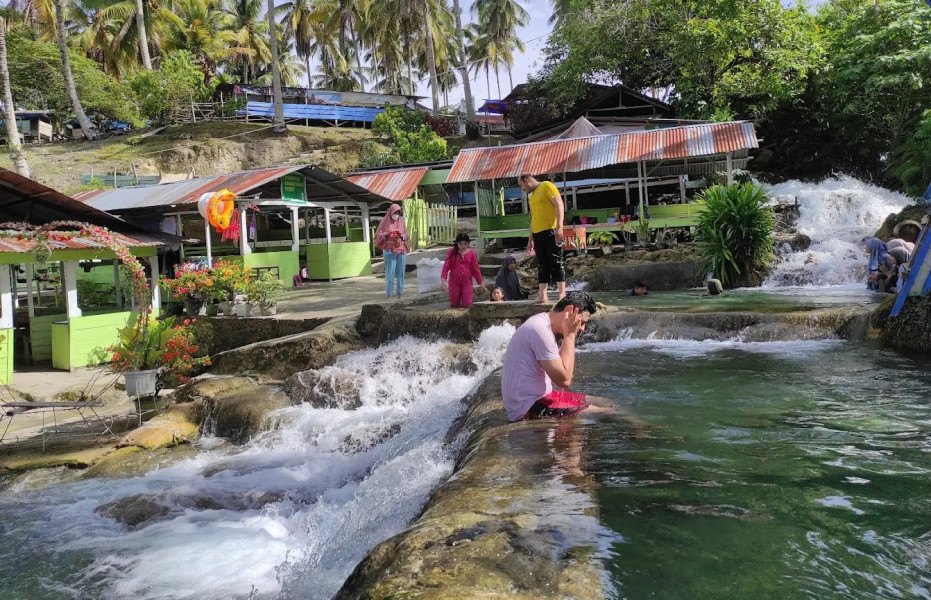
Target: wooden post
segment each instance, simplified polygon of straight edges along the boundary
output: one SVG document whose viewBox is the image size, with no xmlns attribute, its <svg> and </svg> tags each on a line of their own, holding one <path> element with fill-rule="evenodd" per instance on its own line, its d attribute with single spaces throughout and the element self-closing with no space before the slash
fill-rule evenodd
<svg viewBox="0 0 931 600">
<path fill-rule="evenodd" d="M 117 307 L 123 307 L 124 302 L 120 282 L 120 262 L 118 259 L 114 259 L 113 264 L 113 269 L 115 293 Z"/>
<path fill-rule="evenodd" d="M 476 227 L 479 249 L 484 251 L 485 246 L 484 243 L 484 238 L 482 237 L 481 220 L 481 211 L 480 209 L 481 203 L 479 182 L 477 179 L 474 183 L 474 190 L 476 209 Z"/>
<path fill-rule="evenodd" d="M 686 203 L 686 189 L 685 178 L 684 174 L 679 176 L 680 198 L 680 203 Z"/>
<path fill-rule="evenodd" d="M 212 249 L 212 243 L 211 238 L 210 225 L 206 218 L 204 222 L 205 226 L 205 230 L 206 248 L 208 268 L 213 266 Z"/>
<path fill-rule="evenodd" d="M 185 254 L 183 238 L 184 238 L 183 231 L 183 224 L 182 217 L 179 213 L 177 216 L 176 214 L 177 224 L 177 228 L 178 234 L 182 239 L 180 246 L 180 258 L 183 262 L 185 258 Z"/>
<path fill-rule="evenodd" d="M 157 318 L 159 316 L 161 308 L 161 302 L 159 282 L 160 276 L 160 271 L 158 259 L 158 254 L 149 258 L 151 269 L 151 279 L 150 283 L 151 293 L 151 299 L 150 304 L 152 311 L 152 315 Z"/>
<path fill-rule="evenodd" d="M 191 117 L 192 123 L 196 123 L 196 118 L 194 106 L 193 95 L 191 92 L 190 96 L 191 108 Z"/>
<path fill-rule="evenodd" d="M 733 172 L 732 153 L 728 152 L 726 155 L 726 180 L 728 187 L 734 183 Z"/>
<path fill-rule="evenodd" d="M 0 329 L 12 329 L 14 326 L 14 318 L 13 297 L 10 278 L 11 272 L 11 266 L 6 264 L 0 264 Z"/>
<path fill-rule="evenodd" d="M 33 263 L 29 262 L 25 264 L 25 273 L 27 293 L 27 298 L 28 316 L 31 318 L 35 317 L 35 306 L 33 289 L 34 271 Z"/>
<path fill-rule="evenodd" d="M 78 261 L 67 261 L 63 263 L 63 281 L 65 293 L 65 300 L 67 316 L 71 318 L 82 316 L 82 312 L 79 306 L 78 299 L 78 294 L 76 284 L 76 273 L 78 265 Z"/>
<path fill-rule="evenodd" d="M 328 246 L 332 243 L 332 237 L 330 219 L 330 210 L 324 207 L 325 224 L 326 238 L 326 242 Z"/>
<path fill-rule="evenodd" d="M 248 237 L 247 219 L 245 206 L 240 213 L 240 249 L 243 256 L 251 254 L 252 250 L 249 244 Z"/>
</svg>

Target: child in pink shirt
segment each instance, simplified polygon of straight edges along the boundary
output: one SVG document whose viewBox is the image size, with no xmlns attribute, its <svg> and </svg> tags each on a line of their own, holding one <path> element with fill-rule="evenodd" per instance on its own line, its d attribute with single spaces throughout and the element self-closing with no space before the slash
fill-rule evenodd
<svg viewBox="0 0 931 600">
<path fill-rule="evenodd" d="M 475 252 L 469 247 L 470 239 L 466 233 L 459 233 L 456 238 L 456 245 L 449 249 L 441 273 L 441 281 L 442 289 L 449 292 L 451 308 L 469 308 L 473 302 L 473 289 L 472 282 L 473 278 L 485 291 L 485 287 Z"/>
</svg>

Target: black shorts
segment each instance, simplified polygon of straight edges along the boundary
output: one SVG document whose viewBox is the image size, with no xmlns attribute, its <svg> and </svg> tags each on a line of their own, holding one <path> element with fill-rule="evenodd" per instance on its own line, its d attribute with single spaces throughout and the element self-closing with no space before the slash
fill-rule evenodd
<svg viewBox="0 0 931 600">
<path fill-rule="evenodd" d="M 541 285 L 565 281 L 565 274 L 563 264 L 563 248 L 556 243 L 555 229 L 550 229 L 533 234 L 533 243 L 538 266 L 538 281 Z"/>
</svg>

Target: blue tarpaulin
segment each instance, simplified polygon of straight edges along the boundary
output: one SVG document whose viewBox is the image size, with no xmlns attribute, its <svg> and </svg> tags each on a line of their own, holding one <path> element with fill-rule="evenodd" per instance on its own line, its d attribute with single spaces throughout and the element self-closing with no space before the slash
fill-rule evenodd
<svg viewBox="0 0 931 600">
<path fill-rule="evenodd" d="M 384 112 L 384 108 L 379 108 L 302 104 L 284 104 L 284 119 L 299 119 L 337 121 L 350 121 L 371 123 L 378 114 Z M 249 101 L 243 114 L 270 118 L 274 117 L 274 103 Z"/>
</svg>

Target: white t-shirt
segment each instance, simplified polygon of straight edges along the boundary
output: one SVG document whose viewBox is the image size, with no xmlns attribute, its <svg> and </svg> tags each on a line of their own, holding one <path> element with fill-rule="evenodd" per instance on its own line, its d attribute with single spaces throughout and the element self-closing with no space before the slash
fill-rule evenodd
<svg viewBox="0 0 931 600">
<path fill-rule="evenodd" d="M 552 392 L 552 382 L 541 366 L 540 362 L 559 358 L 559 350 L 551 327 L 549 313 L 545 312 L 530 317 L 516 331 L 510 342 L 505 355 L 501 381 L 503 403 L 506 409 L 508 420 L 513 421 L 521 419 L 535 402 Z"/>
</svg>

